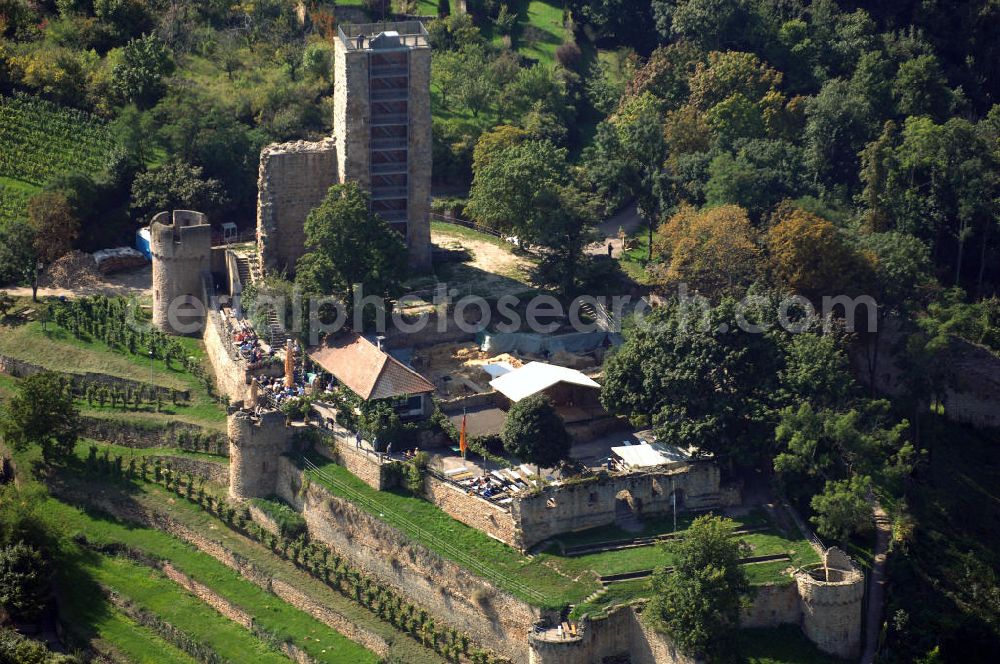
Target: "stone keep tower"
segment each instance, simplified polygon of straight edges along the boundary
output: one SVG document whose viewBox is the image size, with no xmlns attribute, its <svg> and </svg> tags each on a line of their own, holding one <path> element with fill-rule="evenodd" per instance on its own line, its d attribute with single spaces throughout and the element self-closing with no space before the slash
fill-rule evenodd
<svg viewBox="0 0 1000 664">
<path fill-rule="evenodd" d="M 258 418 L 249 411 L 241 410 L 229 415 L 227 424 L 230 454 L 230 481 L 229 494 L 232 498 L 241 500 L 256 497 L 264 497 L 276 493 L 278 458 L 291 449 L 291 428 L 287 427 L 283 413 L 273 411 L 265 412 Z"/>
<path fill-rule="evenodd" d="M 802 630 L 809 639 L 825 652 L 846 658 L 856 657 L 860 653 L 861 641 L 862 607 L 865 589 L 864 575 L 843 551 L 832 546 L 824 555 L 824 562 L 799 573 L 796 580 L 802 611 Z"/>
<path fill-rule="evenodd" d="M 372 209 L 406 237 L 411 267 L 424 270 L 430 266 L 430 238 L 429 211 L 432 162 L 430 92 L 431 53 L 426 30 L 419 21 L 340 25 L 335 43 L 334 134 L 337 140 L 337 165 L 341 182 L 356 181 L 371 194 Z"/>
<path fill-rule="evenodd" d="M 177 210 L 172 212 L 161 212 L 153 217 L 150 227 L 150 239 L 152 258 L 153 307 L 153 323 L 160 329 L 173 334 L 192 334 L 201 330 L 204 316 L 202 277 L 210 272 L 211 256 L 211 228 L 204 213 L 185 210 Z"/>
</svg>

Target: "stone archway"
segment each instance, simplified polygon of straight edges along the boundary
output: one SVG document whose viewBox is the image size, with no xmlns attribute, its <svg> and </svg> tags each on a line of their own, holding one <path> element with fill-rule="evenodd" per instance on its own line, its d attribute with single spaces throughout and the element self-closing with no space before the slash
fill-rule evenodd
<svg viewBox="0 0 1000 664">
<path fill-rule="evenodd" d="M 635 498 L 629 490 L 623 489 L 616 494 L 615 499 L 615 524 L 620 528 L 628 532 L 638 532 L 642 530 L 641 516 L 642 504 L 640 499 Z"/>
</svg>

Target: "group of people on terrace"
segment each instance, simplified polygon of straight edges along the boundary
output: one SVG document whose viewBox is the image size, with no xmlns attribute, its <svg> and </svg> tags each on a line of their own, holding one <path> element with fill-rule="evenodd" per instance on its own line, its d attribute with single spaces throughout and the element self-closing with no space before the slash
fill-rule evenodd
<svg viewBox="0 0 1000 664">
<path fill-rule="evenodd" d="M 242 359 L 247 363 L 250 368 L 256 368 L 271 360 L 276 355 L 276 351 L 261 340 L 247 319 L 238 319 L 234 317 L 225 317 L 225 326 L 233 346 Z"/>
<path fill-rule="evenodd" d="M 514 496 L 521 492 L 537 486 L 537 481 L 531 477 L 530 467 L 523 464 L 518 467 L 501 469 L 489 471 L 484 469 L 479 476 L 464 467 L 445 472 L 446 477 L 463 488 L 471 495 L 476 495 L 501 505 L 506 505 L 512 502 Z"/>
</svg>

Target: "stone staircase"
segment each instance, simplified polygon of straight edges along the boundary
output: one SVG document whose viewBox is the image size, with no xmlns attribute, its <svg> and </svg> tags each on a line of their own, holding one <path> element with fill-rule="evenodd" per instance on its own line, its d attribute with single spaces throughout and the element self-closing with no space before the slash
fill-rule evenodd
<svg viewBox="0 0 1000 664">
<path fill-rule="evenodd" d="M 590 301 L 584 301 L 580 307 L 580 311 L 582 315 L 590 319 L 602 330 L 609 332 L 614 330 L 614 320 L 607 308 L 600 304 Z"/>
<path fill-rule="evenodd" d="M 256 251 L 246 251 L 235 254 L 238 274 L 244 290 L 250 286 L 262 281 L 263 277 L 257 256 Z M 288 335 L 281 324 L 278 315 L 272 306 L 267 309 L 267 329 L 265 341 L 270 345 L 276 348 L 283 347 L 288 339 Z"/>
</svg>

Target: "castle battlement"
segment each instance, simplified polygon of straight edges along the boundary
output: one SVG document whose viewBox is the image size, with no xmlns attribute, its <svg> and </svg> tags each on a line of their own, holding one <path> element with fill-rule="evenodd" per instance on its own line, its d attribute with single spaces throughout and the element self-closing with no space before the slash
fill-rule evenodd
<svg viewBox="0 0 1000 664">
<path fill-rule="evenodd" d="M 205 307 L 202 301 L 202 275 L 210 270 L 212 235 L 211 227 L 204 213 L 188 210 L 163 211 L 154 216 L 150 225 L 150 248 L 152 256 L 153 322 L 159 329 L 176 334 L 190 334 L 201 329 Z"/>
<path fill-rule="evenodd" d="M 264 412 L 259 417 L 247 410 L 240 410 L 230 415 L 227 421 L 230 455 L 230 496 L 237 499 L 269 496 L 275 492 L 278 459 L 291 448 L 293 429 L 286 425 L 286 417 L 277 411 Z"/>
<path fill-rule="evenodd" d="M 805 568 L 796 575 L 796 581 L 802 613 L 802 630 L 823 651 L 843 657 L 854 657 L 859 652 L 861 643 L 861 620 L 862 606 L 865 590 L 864 575 L 843 551 L 835 547 L 826 550 L 823 563 Z"/>
</svg>

